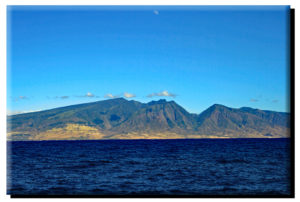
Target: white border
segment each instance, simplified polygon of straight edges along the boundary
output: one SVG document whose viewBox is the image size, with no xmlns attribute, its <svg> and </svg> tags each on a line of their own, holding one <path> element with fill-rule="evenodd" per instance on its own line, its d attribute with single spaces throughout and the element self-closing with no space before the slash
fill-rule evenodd
<svg viewBox="0 0 300 202">
<path fill-rule="evenodd" d="M 299 31 L 299 24 L 300 20 L 297 14 L 299 7 L 297 7 L 297 0 L 263 0 L 257 1 L 251 0 L 232 0 L 228 1 L 222 0 L 152 0 L 128 0 L 126 1 L 118 0 L 45 0 L 1 0 L 0 3 L 0 73 L 0 89 L 1 93 L 0 104 L 0 145 L 1 150 L 0 154 L 1 162 L 1 168 L 0 177 L 1 181 L 0 186 L 0 200 L 10 200 L 6 193 L 6 30 L 6 6 L 9 5 L 290 5 L 291 7 L 296 9 L 295 19 L 296 23 L 295 28 L 295 37 Z M 299 181 L 299 175 L 297 175 L 297 168 L 299 168 L 299 149 L 297 149 L 298 141 L 297 135 L 298 127 L 300 124 L 299 114 L 300 110 L 296 105 L 296 128 L 295 132 L 296 148 L 295 146 L 296 152 L 295 154 L 296 158 L 295 168 L 296 174 L 296 199 L 300 191 L 300 189 L 297 182 Z M 296 81 L 295 90 L 296 88 L 295 103 L 300 100 L 299 96 L 300 82 Z M 223 199 L 154 199 L 159 201 L 166 200 L 219 200 Z M 148 199 L 101 199 L 102 201 L 121 200 L 131 201 L 132 200 L 150 200 Z M 299 58 L 299 52 L 297 52 L 299 46 L 299 42 L 296 38 L 296 51 L 295 59 Z M 296 78 L 300 78 L 297 68 L 297 59 L 296 62 L 295 67 Z M 30 200 L 57 200 L 61 201 L 66 199 L 29 199 Z M 255 199 L 258 200 L 274 200 L 272 199 Z M 281 201 L 290 199 L 277 199 Z M 235 199 L 226 199 L 230 201 Z M 92 200 L 100 200 L 98 199 L 89 199 Z M 18 201 L 22 199 L 14 199 Z M 245 200 L 252 200 L 250 199 L 242 199 Z M 68 200 L 75 200 L 73 199 L 67 199 Z"/>
</svg>

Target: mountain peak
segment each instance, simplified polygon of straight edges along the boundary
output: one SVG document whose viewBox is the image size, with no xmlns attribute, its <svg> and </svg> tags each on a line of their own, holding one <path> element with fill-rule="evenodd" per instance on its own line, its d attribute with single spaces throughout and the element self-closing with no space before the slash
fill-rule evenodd
<svg viewBox="0 0 300 202">
<path fill-rule="evenodd" d="M 124 98 L 120 97 L 121 98 L 114 98 L 105 100 L 105 101 L 118 102 L 128 102 L 128 100 Z"/>
<path fill-rule="evenodd" d="M 211 109 L 216 109 L 229 108 L 225 106 L 220 104 L 214 104 L 210 107 L 208 108 Z"/>
<path fill-rule="evenodd" d="M 166 99 L 161 99 L 157 101 L 152 101 L 148 103 L 148 105 L 159 104 L 169 103 L 168 102 Z"/>
<path fill-rule="evenodd" d="M 122 97 L 117 97 L 119 98 L 113 98 L 110 100 L 126 100 L 126 99 Z"/>
<path fill-rule="evenodd" d="M 255 109 L 250 107 L 243 107 L 239 108 L 240 110 L 245 111 L 256 111 L 259 109 Z"/>
</svg>

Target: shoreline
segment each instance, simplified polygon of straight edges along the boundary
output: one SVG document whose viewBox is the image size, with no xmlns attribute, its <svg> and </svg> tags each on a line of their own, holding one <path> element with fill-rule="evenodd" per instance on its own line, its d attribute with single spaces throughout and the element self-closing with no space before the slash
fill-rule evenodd
<svg viewBox="0 0 300 202">
<path fill-rule="evenodd" d="M 269 137 L 265 137 L 261 138 L 257 137 L 255 138 L 189 138 L 163 139 L 95 139 L 77 140 L 6 140 L 6 142 L 49 142 L 70 141 L 70 142 L 73 141 L 132 141 L 151 141 L 170 140 L 228 140 L 247 139 L 292 139 L 289 137 L 279 137 L 275 138 Z"/>
</svg>

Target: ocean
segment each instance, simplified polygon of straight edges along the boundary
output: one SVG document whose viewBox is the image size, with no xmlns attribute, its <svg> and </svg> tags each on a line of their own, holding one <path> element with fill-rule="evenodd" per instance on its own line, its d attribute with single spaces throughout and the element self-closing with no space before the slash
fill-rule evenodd
<svg viewBox="0 0 300 202">
<path fill-rule="evenodd" d="M 290 150 L 290 139 L 177 139 L 175 140 L 107 140 L 81 141 L 23 141 L 7 142 L 7 194 L 14 195 L 163 195 L 216 196 L 279 195 L 291 195 Z"/>
</svg>

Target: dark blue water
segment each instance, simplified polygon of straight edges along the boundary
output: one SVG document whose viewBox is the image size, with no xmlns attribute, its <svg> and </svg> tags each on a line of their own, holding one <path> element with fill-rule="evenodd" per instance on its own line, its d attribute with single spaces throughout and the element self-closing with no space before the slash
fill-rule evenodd
<svg viewBox="0 0 300 202">
<path fill-rule="evenodd" d="M 191 139 L 187 140 L 113 140 L 91 141 L 52 141 L 30 142 L 8 142 L 8 167 L 7 194 L 31 194 L 48 195 L 56 194 L 73 195 L 77 194 L 92 195 L 115 194 L 160 194 L 217 195 L 271 195 L 275 194 L 286 195 L 290 194 L 290 148 L 289 139 Z"/>
</svg>

